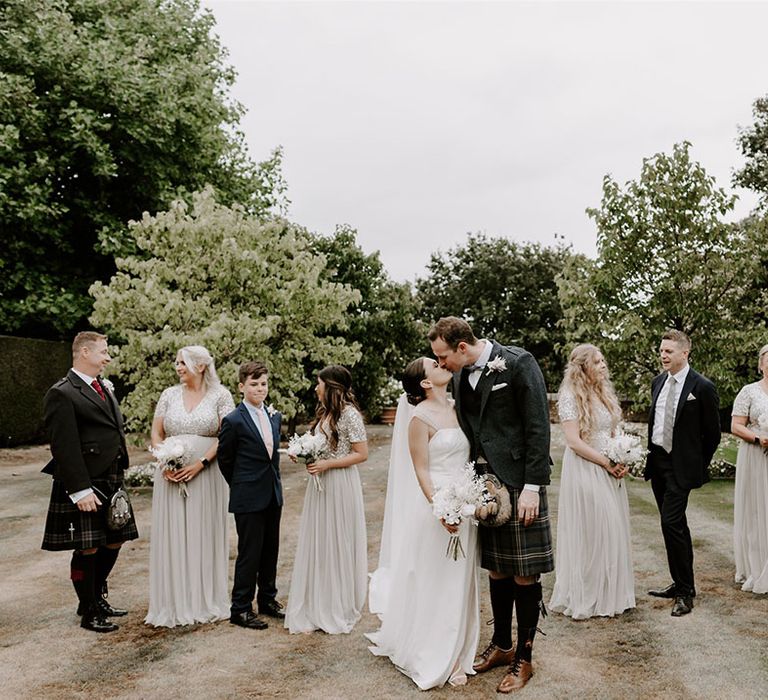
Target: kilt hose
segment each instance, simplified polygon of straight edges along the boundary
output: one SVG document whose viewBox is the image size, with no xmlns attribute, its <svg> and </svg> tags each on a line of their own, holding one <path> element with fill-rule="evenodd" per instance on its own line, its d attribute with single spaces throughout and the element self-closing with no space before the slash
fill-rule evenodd
<svg viewBox="0 0 768 700">
<path fill-rule="evenodd" d="M 108 528 L 106 522 L 106 505 L 103 498 L 97 495 L 103 506 L 96 512 L 83 512 L 71 501 L 62 481 L 53 478 L 52 489 L 41 549 L 52 551 L 91 549 L 110 544 L 115 544 L 135 539 L 139 536 L 134 517 L 118 531 Z M 123 483 L 123 471 L 119 470 L 92 480 L 93 487 L 110 497 Z"/>
</svg>

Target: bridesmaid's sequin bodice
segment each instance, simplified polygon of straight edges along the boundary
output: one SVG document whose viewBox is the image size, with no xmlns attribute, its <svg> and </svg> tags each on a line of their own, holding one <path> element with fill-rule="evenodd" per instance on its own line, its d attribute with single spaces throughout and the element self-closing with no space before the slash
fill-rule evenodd
<svg viewBox="0 0 768 700">
<path fill-rule="evenodd" d="M 221 385 L 210 388 L 196 407 L 191 411 L 187 411 L 183 401 L 183 388 L 180 384 L 168 388 L 162 393 L 156 409 L 156 416 L 163 416 L 164 433 L 167 437 L 181 435 L 194 435 L 206 437 L 216 437 L 219 429 L 220 419 L 226 415 L 234 409 L 234 403 L 229 392 Z"/>
</svg>

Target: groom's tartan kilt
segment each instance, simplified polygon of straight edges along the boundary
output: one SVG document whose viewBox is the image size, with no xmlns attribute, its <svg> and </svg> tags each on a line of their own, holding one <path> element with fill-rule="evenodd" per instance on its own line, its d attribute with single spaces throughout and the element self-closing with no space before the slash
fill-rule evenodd
<svg viewBox="0 0 768 700">
<path fill-rule="evenodd" d="M 120 529 L 112 530 L 107 527 L 104 505 L 96 512 L 83 512 L 71 501 L 62 481 L 53 478 L 51 495 L 45 527 L 42 549 L 54 551 L 90 549 L 109 544 L 115 544 L 138 538 L 138 532 L 134 517 Z M 93 485 L 106 495 L 110 495 L 123 485 L 123 472 L 120 470 L 114 473 L 104 475 L 92 481 Z M 104 498 L 97 496 L 103 502 Z"/>
<path fill-rule="evenodd" d="M 481 550 L 481 565 L 484 569 L 517 576 L 532 576 L 554 570 L 553 550 L 546 487 L 540 487 L 539 516 L 526 528 L 517 518 L 517 500 L 521 490 L 508 487 L 512 509 L 512 517 L 507 524 L 497 527 L 488 527 L 480 526 Z"/>
</svg>

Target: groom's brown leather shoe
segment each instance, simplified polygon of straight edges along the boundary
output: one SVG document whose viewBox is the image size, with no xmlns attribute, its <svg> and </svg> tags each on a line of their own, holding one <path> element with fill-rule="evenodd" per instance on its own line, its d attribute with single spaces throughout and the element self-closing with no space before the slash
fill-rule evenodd
<svg viewBox="0 0 768 700">
<path fill-rule="evenodd" d="M 653 589 L 648 591 L 648 594 L 655 597 L 671 599 L 675 598 L 677 594 L 676 589 L 676 585 L 673 583 L 665 588 L 661 589 Z"/>
<path fill-rule="evenodd" d="M 533 674 L 531 663 L 518 658 L 515 658 L 509 668 L 508 671 L 497 688 L 497 693 L 509 693 L 523 688 L 527 683 Z"/>
<path fill-rule="evenodd" d="M 477 673 L 482 673 L 496 667 L 511 664 L 514 658 L 514 646 L 506 651 L 502 650 L 492 642 L 475 660 L 473 664 L 473 670 Z"/>
</svg>

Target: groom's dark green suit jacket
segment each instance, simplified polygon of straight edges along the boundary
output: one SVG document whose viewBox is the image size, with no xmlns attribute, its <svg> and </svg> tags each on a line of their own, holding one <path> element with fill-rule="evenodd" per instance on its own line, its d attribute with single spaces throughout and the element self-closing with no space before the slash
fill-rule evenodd
<svg viewBox="0 0 768 700">
<path fill-rule="evenodd" d="M 492 340 L 493 345 L 489 365 L 497 358 L 503 358 L 506 367 L 495 372 L 487 364 L 474 391 L 480 394 L 479 419 L 471 421 L 462 408 L 461 381 L 465 369 L 453 374 L 453 393 L 460 424 L 471 444 L 473 460 L 482 453 L 497 476 L 508 486 L 521 489 L 525 484 L 549 485 L 551 472 L 549 408 L 544 378 L 534 357 L 522 348 L 503 346 Z"/>
</svg>

